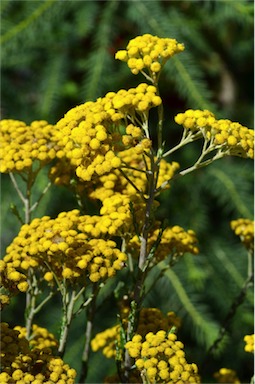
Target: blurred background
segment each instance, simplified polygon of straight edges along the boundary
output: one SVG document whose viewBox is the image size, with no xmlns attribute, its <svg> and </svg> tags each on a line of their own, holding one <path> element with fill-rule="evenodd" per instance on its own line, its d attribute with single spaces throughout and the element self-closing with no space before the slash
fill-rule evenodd
<svg viewBox="0 0 255 384">
<path fill-rule="evenodd" d="M 108 92 L 131 87 L 145 81 L 142 75 L 133 76 L 125 64 L 114 59 L 115 51 L 124 49 L 131 38 L 145 33 L 173 38 L 185 44 L 185 51 L 168 62 L 161 76 L 160 89 L 165 107 L 164 136 L 167 147 L 177 142 L 181 134 L 180 129 L 174 122 L 174 115 L 187 109 L 208 109 L 215 113 L 217 118 L 227 118 L 248 127 L 253 128 L 253 72 L 253 22 L 254 8 L 253 1 L 137 1 L 57 1 L 53 0 L 23 1 L 1 0 L 1 47 L 2 85 L 1 118 L 22 120 L 28 124 L 32 121 L 42 119 L 54 124 L 71 108 L 88 100 L 94 100 Z M 247 274 L 247 255 L 239 240 L 230 230 L 229 221 L 240 217 L 253 218 L 253 161 L 230 157 L 180 179 L 162 196 L 159 217 L 168 220 L 169 225 L 177 224 L 197 231 L 201 253 L 197 256 L 186 255 L 174 269 L 175 276 L 162 278 L 147 299 L 146 306 L 158 307 L 165 312 L 173 310 L 184 320 L 179 336 L 186 346 L 187 360 L 201 365 L 206 351 L 216 337 L 218 329 L 234 299 L 239 293 Z M 253 372 L 252 357 L 244 351 L 243 335 L 253 333 L 253 292 L 249 292 L 244 303 L 240 306 L 227 334 L 216 355 L 209 360 L 202 382 L 211 382 L 213 372 L 223 367 L 236 369 L 241 382 L 249 382 Z M 10 206 L 13 202 L 19 208 L 20 204 L 7 175 L 2 175 L 1 183 L 2 195 L 2 253 L 18 232 L 19 226 L 18 220 L 11 213 Z M 60 211 L 78 207 L 75 198 L 63 187 L 52 187 L 36 212 L 36 216 L 49 215 L 56 216 Z M 99 332 L 116 323 L 116 314 L 111 293 L 117 283 L 117 277 L 106 288 L 104 294 L 105 304 L 100 310 L 96 319 L 95 330 Z M 70 365 L 79 370 L 79 361 L 82 345 L 80 330 L 85 319 L 82 314 L 73 324 L 66 360 Z M 92 355 L 88 382 L 101 382 L 105 376 L 115 371 L 114 361 L 109 361 L 98 353 Z M 58 332 L 60 307 L 54 301 L 38 316 L 39 325 L 47 327 L 53 332 Z M 170 159 L 179 161 L 182 168 L 189 166 L 198 155 L 199 147 L 196 143 Z M 23 324 L 22 307 L 17 308 L 15 301 L 3 314 L 4 321 Z M 47 169 L 40 176 L 35 187 L 35 194 L 42 190 L 47 182 Z"/>
</svg>

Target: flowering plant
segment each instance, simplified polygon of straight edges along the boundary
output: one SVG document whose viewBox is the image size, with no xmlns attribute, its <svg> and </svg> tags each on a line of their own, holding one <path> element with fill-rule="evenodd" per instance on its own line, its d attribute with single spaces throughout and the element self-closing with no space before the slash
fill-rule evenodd
<svg viewBox="0 0 255 384">
<path fill-rule="evenodd" d="M 159 90 L 160 74 L 169 59 L 184 50 L 184 45 L 175 40 L 146 34 L 132 39 L 125 50 L 116 52 L 116 59 L 126 62 L 133 74 L 142 73 L 148 82 L 139 84 L 136 88 L 111 92 L 93 102 L 89 101 L 72 109 L 53 126 L 44 121 L 34 121 L 30 125 L 14 120 L 1 120 L 0 171 L 9 174 L 16 191 L 24 206 L 24 219 L 19 211 L 15 211 L 22 224 L 18 234 L 7 248 L 5 257 L 0 261 L 2 292 L 0 297 L 2 309 L 17 295 L 26 294 L 25 327 L 17 326 L 13 328 L 2 322 L 2 364 L 1 383 L 75 383 L 76 371 L 64 362 L 71 322 L 83 311 L 87 311 L 79 382 L 85 382 L 88 370 L 90 350 L 102 350 L 105 357 L 116 359 L 116 374 L 105 378 L 105 382 L 179 383 L 202 382 L 199 368 L 195 362 L 187 363 L 183 344 L 177 334 L 182 320 L 170 310 L 166 316 L 157 308 L 146 308 L 144 304 L 146 296 L 154 287 L 159 278 L 173 268 L 187 252 L 196 256 L 199 252 L 197 236 L 192 229 L 185 229 L 177 225 L 167 226 L 158 219 L 157 214 L 161 194 L 179 178 L 226 156 L 238 156 L 246 159 L 253 158 L 253 131 L 235 122 L 217 118 L 212 112 L 205 110 L 188 110 L 175 116 L 175 122 L 182 127 L 182 136 L 177 144 L 167 150 L 163 138 L 164 109 Z M 97 302 L 109 279 L 121 273 L 123 283 L 116 287 L 115 294 L 120 309 L 115 325 L 94 335 L 93 323 L 97 313 Z M 65 186 L 76 196 L 79 209 L 60 212 L 56 218 L 32 216 L 51 184 Z M 59 297 L 62 303 L 61 328 L 58 340 L 45 329 L 34 323 L 35 317 L 54 297 Z M 253 247 L 253 224 L 249 219 L 239 218 L 230 224 L 248 250 L 248 276 L 242 291 L 243 296 L 252 284 L 251 254 Z M 172 158 L 177 151 L 191 143 L 201 140 L 201 150 L 195 163 L 185 168 Z M 39 172 L 49 166 L 49 182 L 37 200 L 33 202 L 33 190 Z M 100 209 L 91 215 L 85 204 L 86 199 L 90 202 L 100 202 Z M 157 268 L 160 272 L 149 287 L 147 282 Z M 231 314 L 244 299 L 240 295 L 234 303 Z M 151 123 L 151 112 L 157 109 L 157 123 Z M 224 327 L 211 349 L 216 348 L 225 331 Z M 251 351 L 250 335 L 244 339 L 249 345 L 246 350 Z M 221 379 L 224 368 L 214 376 Z"/>
</svg>

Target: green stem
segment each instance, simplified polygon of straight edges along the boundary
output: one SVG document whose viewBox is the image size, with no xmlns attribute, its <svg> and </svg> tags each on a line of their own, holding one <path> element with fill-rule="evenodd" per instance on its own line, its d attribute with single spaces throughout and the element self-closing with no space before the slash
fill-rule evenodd
<svg viewBox="0 0 255 384">
<path fill-rule="evenodd" d="M 147 73 L 142 70 L 141 71 L 141 72 L 146 79 L 152 83 L 154 83 L 154 81 Z"/>
<path fill-rule="evenodd" d="M 84 301 L 76 311 L 75 313 L 74 311 L 73 317 L 75 317 L 79 315 L 85 307 L 86 308 L 93 300 L 93 295 L 89 296 L 91 297 L 88 297 L 86 301 Z M 79 300 L 78 299 L 85 290 L 85 287 L 83 287 L 77 295 L 76 294 L 75 301 Z"/>
<path fill-rule="evenodd" d="M 14 187 L 19 197 L 23 204 L 24 210 L 24 223 L 28 225 L 31 221 L 31 214 L 37 207 L 42 198 L 47 191 L 51 183 L 49 183 L 42 193 L 39 199 L 31 207 L 31 201 L 32 189 L 36 179 L 36 177 L 39 172 L 41 168 L 40 169 L 40 165 L 34 172 L 31 168 L 28 173 L 24 174 L 20 174 L 20 176 L 25 183 L 26 187 L 25 194 L 22 192 L 15 177 L 13 173 L 9 174 Z M 39 312 L 44 305 L 49 301 L 53 294 L 52 292 L 38 305 L 36 305 L 37 296 L 39 295 L 40 291 L 38 285 L 38 281 L 35 274 L 33 269 L 29 268 L 27 275 L 28 289 L 26 293 L 26 298 L 25 321 L 27 334 L 27 338 L 29 338 L 31 333 L 33 321 L 35 314 Z M 21 219 L 17 209 L 15 206 L 15 212 L 17 216 Z"/>
<path fill-rule="evenodd" d="M 148 242 L 149 232 L 151 228 L 153 219 L 152 215 L 154 198 L 155 198 L 155 189 L 156 175 L 158 170 L 158 166 L 154 160 L 154 155 L 151 150 L 150 156 L 150 168 L 147 173 L 148 191 L 148 197 L 146 201 L 146 205 L 144 217 L 144 221 L 140 237 L 140 250 L 138 264 L 138 272 L 134 289 L 134 301 L 136 306 L 136 310 L 135 317 L 138 315 L 143 297 L 144 282 L 147 270 L 148 265 L 146 265 L 146 262 L 148 254 Z M 125 382 L 128 383 L 129 381 L 129 375 L 133 362 L 127 350 L 125 350 L 124 359 L 124 372 L 123 377 L 125 378 Z M 132 337 L 134 330 L 133 324 L 137 321 L 132 322 L 132 324 L 130 320 L 128 322 L 126 336 L 126 341 L 129 341 Z"/>
<path fill-rule="evenodd" d="M 126 175 L 124 171 L 120 168 L 119 170 L 122 175 L 133 187 L 142 198 L 144 198 L 143 192 L 138 189 L 137 187 L 130 178 Z"/>
<path fill-rule="evenodd" d="M 247 268 L 248 266 L 247 270 L 248 268 L 247 274 L 248 276 L 252 276 L 253 274 L 253 249 L 249 249 L 251 250 L 248 250 L 248 255 Z"/>
<path fill-rule="evenodd" d="M 68 334 L 71 323 L 73 316 L 73 312 L 75 301 L 76 292 L 73 290 L 71 294 L 71 295 L 67 292 L 65 282 L 64 283 L 63 282 L 64 286 L 63 292 L 64 290 L 64 295 L 62 296 L 63 310 L 63 319 L 61 332 L 58 351 L 58 354 L 61 358 L 64 355 L 67 341 Z"/>
<path fill-rule="evenodd" d="M 79 382 L 84 384 L 88 373 L 88 363 L 90 352 L 90 346 L 92 334 L 93 324 L 96 311 L 96 301 L 100 287 L 97 283 L 93 285 L 93 290 L 92 299 L 89 306 L 87 308 L 87 319 L 85 335 L 85 343 L 82 356 L 82 365 L 80 378 Z"/>
<path fill-rule="evenodd" d="M 126 169 L 133 170 L 137 172 L 146 173 L 146 171 L 143 171 L 145 170 L 134 168 L 136 167 L 129 166 L 124 162 L 122 163 L 125 164 L 121 166 L 121 169 Z"/>
<path fill-rule="evenodd" d="M 201 138 L 201 133 L 199 132 L 195 134 L 191 131 L 188 131 L 184 130 L 183 133 L 181 140 L 177 145 L 166 152 L 162 155 L 162 158 L 166 157 L 170 155 L 182 147 L 200 138 Z"/>
<path fill-rule="evenodd" d="M 147 246 L 149 231 L 151 227 L 152 216 L 152 209 L 155 196 L 155 182 L 154 177 L 157 171 L 155 168 L 154 158 L 152 153 L 151 158 L 151 170 L 147 173 L 148 181 L 148 197 L 146 205 L 145 215 L 144 222 L 142 230 L 141 239 L 141 243 L 139 259 L 138 266 L 142 272 L 146 261 L 147 251 Z"/>
<path fill-rule="evenodd" d="M 40 292 L 38 288 L 38 283 L 36 278 L 35 275 L 28 272 L 28 275 L 32 282 L 30 285 L 30 291 L 28 296 L 27 294 L 27 300 L 25 314 L 26 320 L 25 318 L 26 328 L 26 335 L 27 339 L 29 339 L 32 332 L 32 328 L 34 317 L 43 307 L 52 297 L 55 294 L 51 291 L 49 294 L 39 305 L 36 305 L 36 301 L 37 297 Z"/>
<path fill-rule="evenodd" d="M 29 269 L 28 272 L 27 280 L 29 284 L 29 287 L 26 296 L 26 303 L 25 316 L 26 332 L 26 336 L 28 340 L 30 337 L 32 328 L 33 320 L 35 313 L 36 303 L 36 299 L 39 293 L 38 286 L 36 278 L 31 269 Z"/>
<path fill-rule="evenodd" d="M 33 212 L 37 207 L 42 199 L 49 189 L 51 185 L 51 182 L 49 182 L 42 192 L 40 196 L 36 202 L 30 207 L 30 212 Z"/>
<path fill-rule="evenodd" d="M 174 180 L 175 180 L 180 177 L 195 171 L 196 170 L 206 166 L 221 158 L 225 156 L 224 152 L 219 151 L 211 158 L 202 162 L 202 159 L 210 152 L 215 148 L 208 147 L 206 151 L 201 154 L 199 158 L 194 165 L 188 168 L 181 171 L 170 179 L 161 184 L 161 186 L 157 188 L 156 192 L 157 194 L 164 189 L 167 185 L 168 184 Z"/>
<path fill-rule="evenodd" d="M 37 314 L 48 301 L 54 296 L 54 292 L 51 291 L 47 297 L 34 309 L 34 314 Z"/>
<path fill-rule="evenodd" d="M 23 204 L 24 206 L 25 204 L 25 199 L 26 199 L 19 187 L 17 182 L 12 172 L 10 172 L 9 175 L 15 189 L 17 193 Z"/>
</svg>

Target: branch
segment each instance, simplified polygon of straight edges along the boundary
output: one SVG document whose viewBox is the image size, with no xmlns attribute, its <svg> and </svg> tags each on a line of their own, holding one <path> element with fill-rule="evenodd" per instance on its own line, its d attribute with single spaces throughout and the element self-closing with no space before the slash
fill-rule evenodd
<svg viewBox="0 0 255 384">
<path fill-rule="evenodd" d="M 61 358 L 64 355 L 67 341 L 68 334 L 71 323 L 73 316 L 73 308 L 74 308 L 76 292 L 74 290 L 72 291 L 70 299 L 69 300 L 69 295 L 66 291 L 66 286 L 64 289 L 64 295 L 62 296 L 63 308 L 63 319 L 61 332 L 59 346 L 58 350 L 58 354 Z"/>
<path fill-rule="evenodd" d="M 88 370 L 88 363 L 90 351 L 90 344 L 92 335 L 93 323 L 95 315 L 96 309 L 96 300 L 100 289 L 100 285 L 94 283 L 93 287 L 93 291 L 90 302 L 88 303 L 90 304 L 87 309 L 87 321 L 85 335 L 85 342 L 82 357 L 82 364 L 81 373 L 79 381 L 81 383 L 85 383 L 85 380 L 87 376 Z"/>
<path fill-rule="evenodd" d="M 217 160 L 225 156 L 224 152 L 219 151 L 211 158 L 202 162 L 202 159 L 210 152 L 215 148 L 211 149 L 209 146 L 205 153 L 201 153 L 201 154 L 199 158 L 194 165 L 188 168 L 181 171 L 170 179 L 161 184 L 161 186 L 156 189 L 156 194 L 157 194 L 166 187 L 169 183 L 178 178 L 208 165 Z"/>
<path fill-rule="evenodd" d="M 144 199 L 144 196 L 142 191 L 140 191 L 130 178 L 126 175 L 124 171 L 120 168 L 119 170 L 120 172 L 127 181 L 133 186 L 140 196 Z"/>
<path fill-rule="evenodd" d="M 18 184 L 12 172 L 10 172 L 9 175 L 15 189 L 18 194 L 19 197 L 25 206 L 25 204 L 26 198 L 25 197 L 22 193 L 20 189 L 19 188 Z"/>
<path fill-rule="evenodd" d="M 39 204 L 42 199 L 49 189 L 52 183 L 51 184 L 51 180 L 44 189 L 41 194 L 39 198 L 30 208 L 30 212 L 33 212 Z"/>
</svg>

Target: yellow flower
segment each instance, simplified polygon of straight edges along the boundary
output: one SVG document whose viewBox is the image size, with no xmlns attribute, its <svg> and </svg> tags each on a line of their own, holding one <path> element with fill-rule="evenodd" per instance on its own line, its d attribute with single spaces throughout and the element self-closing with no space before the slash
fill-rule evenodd
<svg viewBox="0 0 255 384">
<path fill-rule="evenodd" d="M 161 70 L 161 66 L 159 62 L 153 62 L 150 66 L 151 71 L 154 72 L 159 72 Z"/>
<path fill-rule="evenodd" d="M 145 35 L 135 37 L 134 39 L 130 40 L 125 50 L 121 50 L 116 53 L 115 56 L 116 59 L 127 62 L 128 66 L 133 74 L 137 74 L 145 68 L 151 73 L 158 73 L 164 65 L 169 58 L 178 53 L 184 50 L 183 44 L 178 43 L 175 39 L 165 38 L 161 38 L 148 34 L 143 34 Z"/>
<path fill-rule="evenodd" d="M 166 381 L 167 382 L 177 382 L 182 377 L 183 379 L 193 383 L 199 383 L 200 379 L 197 373 L 197 367 L 195 363 L 189 364 L 186 361 L 182 343 L 178 341 L 175 334 L 167 334 L 165 331 L 161 330 L 155 334 L 150 332 L 145 335 L 146 342 L 142 340 L 135 335 L 132 340 L 126 343 L 125 347 L 128 351 L 131 357 L 135 358 L 135 362 L 137 369 L 145 374 L 150 383 Z M 167 353 L 167 350 L 171 350 L 171 353 Z M 172 354 L 171 358 L 167 357 Z M 158 348 L 153 346 L 158 345 Z M 160 350 L 157 349 L 161 346 Z"/>
<path fill-rule="evenodd" d="M 17 285 L 17 289 L 18 287 L 19 291 L 24 292 L 26 292 L 29 286 L 27 282 L 25 281 L 22 282 L 18 284 Z"/>
<path fill-rule="evenodd" d="M 242 218 L 240 218 L 236 220 L 232 220 L 230 224 L 231 228 L 235 233 L 238 237 L 239 236 L 242 242 L 245 246 L 248 250 L 249 249 L 253 250 L 254 244 L 254 221 L 253 221 L 249 219 Z"/>
<path fill-rule="evenodd" d="M 126 215 L 122 210 L 121 199 L 118 203 L 121 211 L 117 213 L 113 206 L 109 208 L 110 214 L 116 214 L 116 219 L 111 219 L 108 215 L 104 216 L 81 216 L 78 210 L 74 210 L 69 212 L 61 212 L 55 220 L 47 216 L 40 219 L 35 219 L 29 224 L 22 226 L 18 235 L 7 249 L 7 253 L 0 265 L 2 272 L 2 279 L 4 287 L 17 294 L 17 290 L 23 292 L 27 290 L 28 286 L 26 275 L 18 271 L 17 268 L 23 268 L 27 273 L 27 267 L 35 269 L 40 268 L 40 272 L 42 271 L 45 280 L 52 284 L 55 283 L 53 276 L 59 281 L 66 279 L 73 281 L 82 277 L 84 279 L 88 278 L 94 282 L 114 276 L 117 271 L 125 267 L 127 256 L 117 248 L 117 244 L 111 240 L 107 240 L 96 238 L 103 233 L 107 233 L 109 226 L 111 227 L 113 222 L 117 224 L 122 225 Z M 45 267 L 45 260 L 50 268 L 50 271 Z M 35 254 L 35 243 L 38 250 Z M 89 235 L 86 234 L 89 228 Z"/>
<path fill-rule="evenodd" d="M 125 61 L 127 57 L 127 53 L 126 50 L 121 50 L 117 52 L 116 51 L 115 58 L 120 60 Z"/>
<path fill-rule="evenodd" d="M 143 127 L 144 112 L 146 113 L 153 107 L 160 105 L 162 101 L 157 94 L 157 89 L 145 83 L 141 83 L 135 88 L 131 88 L 128 90 L 121 89 L 117 93 L 109 92 L 103 97 L 98 99 L 94 102 L 87 102 L 72 109 L 57 123 L 52 134 L 54 142 L 58 148 L 56 155 L 60 161 L 51 169 L 50 174 L 55 183 L 69 185 L 72 178 L 75 174 L 80 179 L 84 181 L 91 181 L 94 175 L 99 176 L 112 172 L 121 166 L 121 154 L 128 146 L 139 148 L 141 155 L 149 146 L 145 143 L 138 147 L 146 137 Z M 137 125 L 133 130 L 127 129 L 128 135 L 123 134 L 121 127 L 130 126 L 133 121 L 134 116 L 136 116 Z M 79 188 L 82 188 L 82 183 L 78 181 Z M 138 60 L 138 65 L 141 66 L 142 62 Z M 129 60 L 137 61 L 136 57 Z"/>
<path fill-rule="evenodd" d="M 189 109 L 183 113 L 180 113 L 175 116 L 175 122 L 180 125 L 183 125 L 184 129 L 191 131 L 194 133 L 200 133 L 201 137 L 205 137 L 210 140 L 211 145 L 213 149 L 221 150 L 224 154 L 252 158 L 254 157 L 254 131 L 243 126 L 239 123 L 224 119 L 217 120 L 211 112 L 207 110 L 193 110 Z"/>
<path fill-rule="evenodd" d="M 225 368 L 221 368 L 219 371 L 214 374 L 214 376 L 218 383 L 232 383 L 239 384 L 240 382 L 235 371 L 231 369 Z"/>
<path fill-rule="evenodd" d="M 246 344 L 244 348 L 245 351 L 247 352 L 254 353 L 254 334 L 250 334 L 252 335 L 246 335 L 244 338 L 244 340 Z"/>
<path fill-rule="evenodd" d="M 121 162 L 120 158 L 116 157 L 115 157 L 111 160 L 111 164 L 113 168 L 117 168 L 120 167 L 121 163 Z"/>
<path fill-rule="evenodd" d="M 32 165 L 35 160 L 38 160 L 44 164 L 49 162 L 56 157 L 57 146 L 53 138 L 54 134 L 54 126 L 47 123 L 47 121 L 34 121 L 28 126 L 22 121 L 7 119 L 5 119 L 0 122 L 0 137 L 1 141 L 0 160 L 0 173 L 17 172 L 30 172 Z"/>
</svg>

